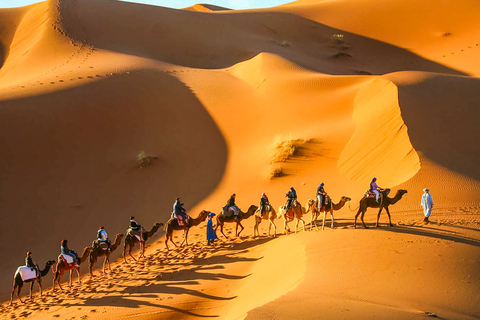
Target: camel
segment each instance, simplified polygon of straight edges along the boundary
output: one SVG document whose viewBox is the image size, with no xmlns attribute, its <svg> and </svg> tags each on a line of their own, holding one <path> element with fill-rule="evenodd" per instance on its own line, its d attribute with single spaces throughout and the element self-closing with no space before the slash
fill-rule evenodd
<svg viewBox="0 0 480 320">
<path fill-rule="evenodd" d="M 270 223 L 268 231 L 268 235 L 270 238 L 270 231 L 272 226 L 274 227 L 274 231 L 273 236 L 274 238 L 276 235 L 276 226 L 274 222 L 274 220 L 279 218 L 281 217 L 275 210 L 272 205 L 267 205 L 263 214 L 262 216 L 260 213 L 260 208 L 256 210 L 254 216 L 255 216 L 254 237 L 259 234 L 258 227 L 262 220 L 268 220 Z"/>
<path fill-rule="evenodd" d="M 238 214 L 236 217 L 233 215 L 230 217 L 226 217 L 223 213 L 223 212 L 216 216 L 216 222 L 215 232 L 220 225 L 220 230 L 223 236 L 228 239 L 228 238 L 224 233 L 223 231 L 224 223 L 236 223 L 235 235 L 238 237 L 243 230 L 244 228 L 242 224 L 241 225 L 241 220 L 247 219 L 254 214 L 258 207 L 254 205 L 251 205 L 247 211 L 248 212 L 242 212 L 239 208 L 238 210 Z M 239 226 L 241 227 L 240 231 L 237 232 Z"/>
<path fill-rule="evenodd" d="M 384 207 L 385 208 L 389 218 L 389 225 L 392 226 L 391 217 L 389 210 L 389 205 L 392 205 L 396 203 L 401 199 L 403 195 L 407 193 L 407 190 L 399 189 L 396 194 L 392 199 L 387 196 L 388 193 L 383 195 L 379 204 L 375 198 L 364 197 L 360 200 L 359 209 L 355 217 L 354 228 L 356 228 L 357 217 L 361 214 L 361 220 L 365 228 L 368 228 L 364 222 L 364 216 L 368 207 L 376 208 L 380 208 L 378 213 L 375 227 L 378 227 L 379 219 L 381 213 Z"/>
<path fill-rule="evenodd" d="M 42 296 L 42 288 L 41 279 L 48 274 L 48 270 L 49 271 L 51 267 L 53 272 L 53 265 L 55 264 L 55 260 L 48 260 L 45 264 L 45 268 L 42 270 L 39 269 L 37 264 L 37 268 L 39 271 L 39 275 L 35 278 L 30 279 L 25 281 L 23 281 L 21 276 L 18 270 L 15 274 L 13 284 L 13 289 L 12 289 L 10 305 L 14 304 L 13 303 L 13 298 L 15 290 L 18 288 L 17 292 L 17 296 L 20 302 L 24 303 L 20 296 L 20 292 L 25 282 L 26 283 L 30 283 L 30 299 L 33 299 L 32 294 L 34 282 L 37 281 L 39 285 L 40 291 L 40 296 Z"/>
<path fill-rule="evenodd" d="M 312 215 L 310 227 L 311 232 L 314 224 L 317 231 L 318 229 L 316 221 L 321 212 L 323 212 L 322 230 L 324 230 L 325 221 L 327 212 L 331 213 L 331 229 L 334 229 L 334 220 L 333 211 L 337 211 L 341 209 L 346 203 L 352 199 L 343 195 L 340 200 L 337 204 L 333 203 L 327 194 L 328 200 L 328 204 L 322 207 L 319 213 L 318 208 L 318 198 L 312 199 L 307 200 L 306 209 L 307 207 L 305 214 L 312 210 Z"/>
<path fill-rule="evenodd" d="M 178 220 L 173 218 L 173 217 L 168 220 L 164 227 L 166 234 L 165 239 L 165 243 L 167 250 L 169 250 L 168 243 L 169 239 L 176 247 L 177 245 L 173 240 L 173 230 L 184 230 L 184 236 L 183 240 L 179 246 L 183 246 L 184 241 L 188 247 L 188 241 L 187 239 L 190 228 L 198 225 L 206 220 L 210 212 L 203 209 L 196 218 L 189 218 L 187 224 L 182 226 L 178 225 Z"/>
<path fill-rule="evenodd" d="M 111 245 L 109 250 L 105 250 L 100 246 L 95 246 L 90 254 L 89 264 L 89 268 L 90 276 L 93 276 L 93 265 L 97 262 L 97 258 L 102 256 L 106 257 L 104 258 L 103 269 L 103 273 L 106 273 L 105 266 L 106 268 L 106 264 L 108 264 L 108 268 L 111 272 L 109 256 L 112 252 L 116 250 L 121 243 L 121 241 L 124 236 L 123 234 L 117 234 L 114 243 Z"/>
<path fill-rule="evenodd" d="M 124 245 L 123 254 L 124 262 L 127 263 L 127 261 L 125 255 L 127 249 L 127 245 L 129 248 L 128 253 L 132 259 L 136 261 L 142 257 L 144 256 L 145 247 L 141 245 L 141 253 L 137 259 L 133 257 L 131 253 L 136 243 L 138 243 L 141 241 L 135 236 L 130 235 L 127 231 L 127 234 L 124 239 Z M 158 222 L 153 225 L 152 230 L 143 232 L 142 237 L 144 242 L 153 236 L 154 233 L 162 226 L 163 226 L 163 223 L 158 223 Z"/>
<path fill-rule="evenodd" d="M 80 278 L 80 264 L 85 262 L 91 252 L 92 248 L 90 247 L 85 247 L 82 254 L 77 261 L 78 267 L 73 263 L 68 265 L 61 254 L 58 257 L 58 261 L 55 270 L 53 270 L 54 274 L 53 285 L 52 291 L 55 291 L 55 284 L 57 281 L 60 290 L 63 290 L 60 284 L 63 275 L 65 271 L 70 271 L 70 276 L 69 285 L 72 286 L 73 270 L 77 271 L 78 277 L 78 282 L 81 283 Z"/>
<path fill-rule="evenodd" d="M 285 206 L 280 206 L 279 209 L 279 215 L 283 216 L 284 220 L 284 225 L 285 233 L 291 232 L 290 227 L 289 229 L 288 222 L 293 221 L 296 217 L 297 221 L 295 227 L 295 233 L 297 233 L 298 223 L 300 221 L 302 221 L 303 227 L 303 231 L 305 231 L 305 223 L 302 217 L 305 213 L 305 210 L 298 201 L 295 200 L 292 204 L 287 213 L 285 210 Z"/>
</svg>

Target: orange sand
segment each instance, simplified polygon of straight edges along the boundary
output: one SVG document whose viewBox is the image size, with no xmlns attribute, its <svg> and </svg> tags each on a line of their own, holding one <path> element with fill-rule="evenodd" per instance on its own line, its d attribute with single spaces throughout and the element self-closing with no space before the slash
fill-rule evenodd
<svg viewBox="0 0 480 320">
<path fill-rule="evenodd" d="M 406 319 L 424 318 L 427 311 L 446 319 L 478 319 L 480 222 L 479 113 L 477 106 L 480 69 L 477 14 L 480 4 L 474 1 L 404 1 L 302 0 L 274 8 L 239 11 L 203 4 L 180 10 L 108 0 L 51 0 L 26 7 L 0 10 L 0 156 L 1 272 L 2 318 L 63 319 L 160 319 L 214 317 L 225 319 L 354 319 L 373 318 Z M 92 279 L 82 263 L 82 282 L 57 293 L 48 289 L 40 299 L 35 288 L 34 300 L 7 306 L 13 274 L 30 249 L 39 265 L 58 256 L 60 241 L 67 237 L 70 247 L 80 251 L 94 239 L 98 225 L 104 225 L 111 238 L 126 231 L 131 214 L 148 229 L 154 222 L 167 222 L 175 197 L 180 197 L 193 217 L 205 208 L 218 214 L 232 192 L 237 194 L 237 203 L 244 211 L 252 204 L 258 205 L 261 192 L 266 192 L 275 209 L 284 203 L 287 189 L 295 185 L 302 205 L 313 196 L 320 181 L 336 203 L 344 195 L 353 200 L 335 214 L 334 231 L 327 222 L 325 230 L 284 235 L 283 219 L 276 220 L 278 238 L 253 237 L 253 217 L 244 222 L 242 237 L 235 237 L 232 225 L 225 227 L 229 239 L 222 238 L 213 248 L 205 245 L 205 222 L 190 231 L 189 245 L 166 252 L 162 230 L 149 240 L 145 259 L 127 265 L 117 261 L 105 276 L 98 269 Z M 394 226 L 390 228 L 384 215 L 378 229 L 353 228 L 354 212 L 372 176 L 376 176 L 380 186 L 409 191 L 391 210 Z M 419 200 L 424 187 L 430 188 L 435 204 L 430 224 L 424 224 Z M 290 141 L 298 147 L 297 152 L 283 161 L 278 146 Z M 370 227 L 376 220 L 376 210 L 369 209 L 365 220 Z M 140 168 L 138 158 L 144 156 L 158 158 Z M 44 288 L 52 284 L 51 272 L 44 279 Z M 121 255 L 121 247 L 111 255 L 114 261 Z M 267 221 L 260 225 L 261 234 L 267 233 Z M 175 232 L 175 241 L 180 242 L 182 232 Z M 28 293 L 28 284 L 21 290 L 24 298 Z"/>
</svg>

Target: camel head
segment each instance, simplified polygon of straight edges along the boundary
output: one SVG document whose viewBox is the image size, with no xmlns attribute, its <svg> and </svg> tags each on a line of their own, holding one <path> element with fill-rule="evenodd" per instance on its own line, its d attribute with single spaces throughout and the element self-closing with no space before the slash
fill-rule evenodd
<svg viewBox="0 0 480 320">
<path fill-rule="evenodd" d="M 253 215 L 258 208 L 258 207 L 254 205 L 250 205 L 250 206 L 245 215 L 244 214 L 244 218 L 247 218 Z"/>
<path fill-rule="evenodd" d="M 342 196 L 341 200 L 346 202 L 351 201 L 351 198 L 350 197 Z"/>
<path fill-rule="evenodd" d="M 45 265 L 48 267 L 49 267 L 55 264 L 57 262 L 54 260 L 50 260 L 46 261 Z"/>
<path fill-rule="evenodd" d="M 314 205 L 316 201 L 316 199 L 308 199 L 305 208 L 306 206 L 306 210 L 305 213 L 307 213 L 311 210 Z"/>
<path fill-rule="evenodd" d="M 279 206 L 278 211 L 278 215 L 281 216 L 282 216 L 286 213 L 285 210 L 284 206 Z"/>
<path fill-rule="evenodd" d="M 207 218 L 210 212 L 211 211 L 206 210 L 202 210 L 199 214 L 198 217 L 201 221 L 205 221 Z"/>
<path fill-rule="evenodd" d="M 401 195 L 408 193 L 408 191 L 404 189 L 400 189 L 396 192 Z"/>
</svg>

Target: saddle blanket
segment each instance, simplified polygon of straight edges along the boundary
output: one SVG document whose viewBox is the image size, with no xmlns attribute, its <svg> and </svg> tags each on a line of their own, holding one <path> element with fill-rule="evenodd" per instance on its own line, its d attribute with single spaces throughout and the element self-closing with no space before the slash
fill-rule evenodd
<svg viewBox="0 0 480 320">
<path fill-rule="evenodd" d="M 33 272 L 30 268 L 30 267 L 25 266 L 21 266 L 17 269 L 16 273 L 19 273 L 22 279 L 22 281 L 25 281 L 33 279 L 37 277 L 36 271 L 34 269 Z"/>
<path fill-rule="evenodd" d="M 126 234 L 133 237 L 134 236 L 136 237 L 138 241 L 143 241 L 140 236 L 140 232 L 141 231 L 137 230 L 128 229 L 126 233 L 128 233 Z"/>
<path fill-rule="evenodd" d="M 72 264 L 74 262 L 73 257 L 70 256 L 65 254 L 62 254 L 63 259 L 65 260 L 67 264 Z"/>
<path fill-rule="evenodd" d="M 108 250 L 108 244 L 106 242 L 102 241 L 101 240 L 98 244 L 99 247 L 104 251 Z"/>
</svg>

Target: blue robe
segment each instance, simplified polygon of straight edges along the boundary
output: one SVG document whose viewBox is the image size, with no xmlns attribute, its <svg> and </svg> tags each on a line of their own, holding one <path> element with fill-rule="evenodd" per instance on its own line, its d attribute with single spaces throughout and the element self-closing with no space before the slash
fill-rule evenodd
<svg viewBox="0 0 480 320">
<path fill-rule="evenodd" d="M 211 218 L 209 218 L 207 224 L 207 240 L 212 240 L 217 239 L 217 236 L 214 229 L 213 228 L 213 223 Z"/>
</svg>

